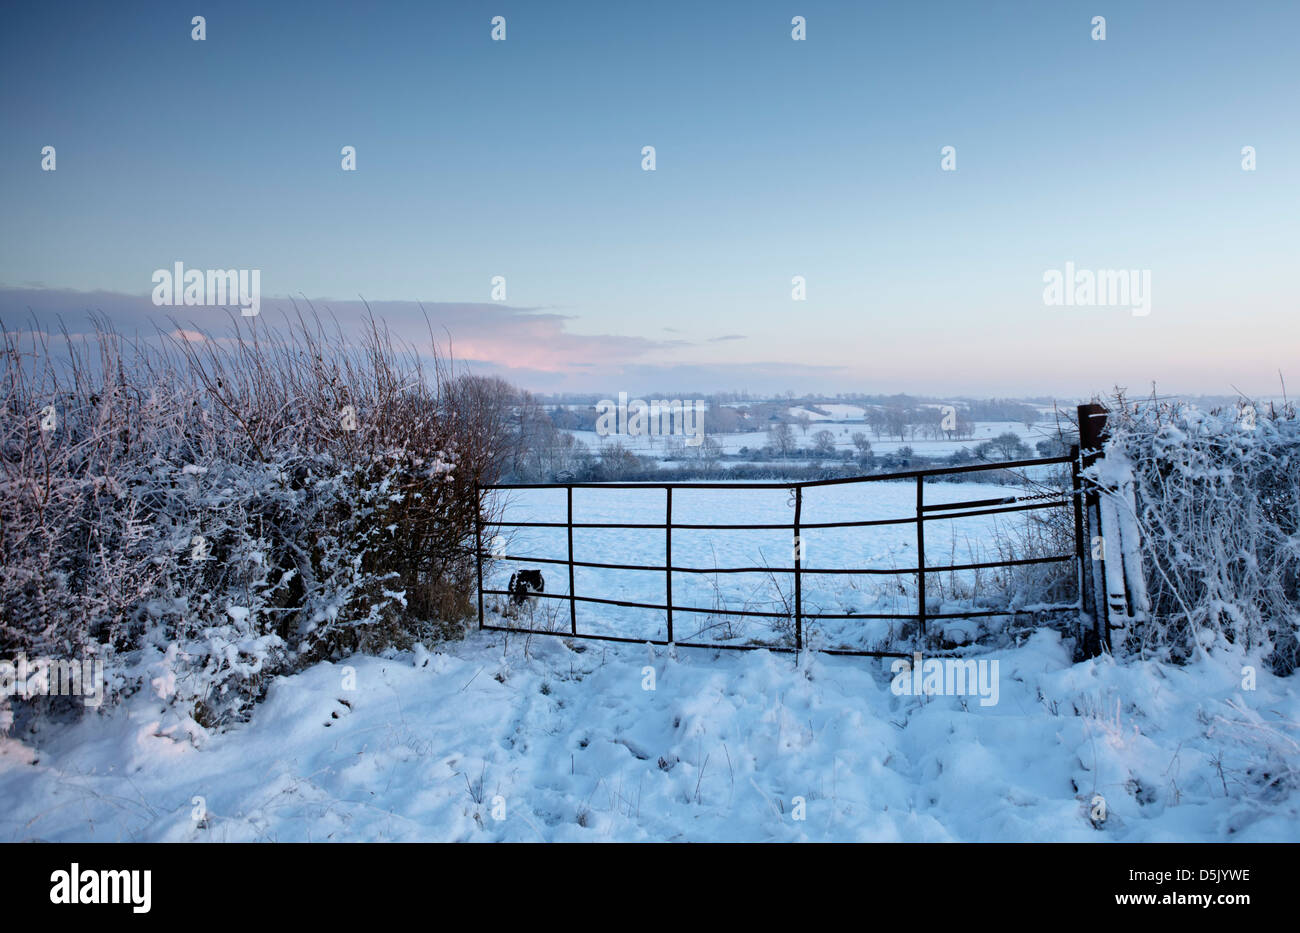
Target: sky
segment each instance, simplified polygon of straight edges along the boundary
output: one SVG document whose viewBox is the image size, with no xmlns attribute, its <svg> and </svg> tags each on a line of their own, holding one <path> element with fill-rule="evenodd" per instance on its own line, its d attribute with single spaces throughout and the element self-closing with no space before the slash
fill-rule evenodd
<svg viewBox="0 0 1300 933">
<path fill-rule="evenodd" d="M 85 326 L 88 310 L 103 310 L 121 329 L 219 331 L 227 317 L 220 308 L 153 306 L 153 272 L 170 268 L 260 270 L 264 321 L 271 323 L 296 295 L 351 323 L 366 301 L 411 341 L 428 341 L 425 314 L 465 366 L 541 391 L 778 391 L 1077 396 L 1111 390 L 1277 394 L 1280 371 L 1300 386 L 1300 2 L 996 2 L 316 3 L 217 2 L 5 3 L 0 12 L 0 316 L 5 328 Z M 1076 269 L 1149 272 L 1150 309 L 1044 303 L 1044 275 L 1072 263 Z M 342 147 L 356 147 L 356 171 L 342 170 Z M 506 40 L 492 41 L 492 17 L 505 16 Z M 55 146 L 56 170 L 41 170 L 44 146 Z M 206 17 L 206 39 L 194 41 L 192 16 Z M 643 170 L 643 146 L 655 146 L 655 171 Z M 955 171 L 941 167 L 943 147 L 955 147 Z M 806 40 L 792 39 L 793 17 L 805 18 Z M 792 299 L 793 277 L 804 277 L 806 299 Z M 1242 170 L 1244 146 L 1254 147 L 1255 170 Z M 493 276 L 505 277 L 505 300 L 493 298 Z M 1105 40 L 1093 39 L 1096 15 L 1105 16 Z"/>
</svg>

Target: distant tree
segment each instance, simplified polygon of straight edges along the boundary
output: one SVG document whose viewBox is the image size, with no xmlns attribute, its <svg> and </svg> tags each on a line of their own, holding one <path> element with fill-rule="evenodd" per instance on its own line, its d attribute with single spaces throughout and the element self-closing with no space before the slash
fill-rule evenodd
<svg viewBox="0 0 1300 933">
<path fill-rule="evenodd" d="M 885 419 L 888 432 L 891 436 L 897 436 L 900 442 L 906 440 L 906 434 L 911 418 L 911 412 L 899 406 L 892 406 L 885 410 Z"/>
<path fill-rule="evenodd" d="M 780 422 L 772 425 L 768 430 L 768 444 L 774 453 L 784 458 L 788 457 L 795 447 L 795 439 L 793 430 L 788 423 Z"/>
<path fill-rule="evenodd" d="M 1039 456 L 1046 458 L 1060 456 L 1069 452 L 1069 448 L 1058 438 L 1047 438 L 1037 442 L 1035 446 Z"/>
<path fill-rule="evenodd" d="M 990 441 L 986 442 L 975 448 L 976 452 L 981 447 L 987 447 L 988 459 L 1015 460 L 1030 456 L 1032 452 L 1014 431 L 1005 431 Z"/>
<path fill-rule="evenodd" d="M 1014 432 L 1004 432 L 993 439 L 991 443 L 994 451 L 1001 455 L 1002 459 L 1009 460 L 1027 456 L 1030 452 L 1028 448 Z"/>
<path fill-rule="evenodd" d="M 888 425 L 887 419 L 884 410 L 877 406 L 873 406 L 865 410 L 864 418 L 871 429 L 876 439 L 879 440 L 886 429 Z"/>
<path fill-rule="evenodd" d="M 653 468 L 653 461 L 648 461 L 634 453 L 620 441 L 604 444 L 600 449 L 600 466 L 603 477 L 610 480 L 616 480 L 626 478 Z"/>
<path fill-rule="evenodd" d="M 920 431 L 922 438 L 937 439 L 942 437 L 942 423 L 943 413 L 940 408 L 932 407 L 925 407 L 918 411 L 916 417 L 916 428 Z"/>
<path fill-rule="evenodd" d="M 474 424 L 486 443 L 502 455 L 501 467 L 506 475 L 518 475 L 527 452 L 537 441 L 537 436 L 555 432 L 549 418 L 529 393 L 522 393 L 499 377 L 464 374 L 447 385 L 448 407 L 461 413 Z"/>
<path fill-rule="evenodd" d="M 721 443 L 714 437 L 709 435 L 705 435 L 702 440 L 696 451 L 697 458 L 707 463 L 714 463 L 723 455 L 723 448 Z"/>
<path fill-rule="evenodd" d="M 855 432 L 852 436 L 852 440 L 853 446 L 858 450 L 860 457 L 865 457 L 871 453 L 871 444 L 866 435 L 862 432 Z"/>
<path fill-rule="evenodd" d="M 590 467 L 591 455 L 589 446 L 567 431 L 556 431 L 544 441 L 537 442 L 529 450 L 521 468 L 515 473 L 515 478 L 521 481 L 553 481 L 563 473 L 574 474 Z"/>
<path fill-rule="evenodd" d="M 708 420 L 709 430 L 715 433 L 734 433 L 740 431 L 745 417 L 741 410 L 734 407 L 713 405 L 709 407 L 706 413 Z"/>
<path fill-rule="evenodd" d="M 828 430 L 823 429 L 815 433 L 813 437 L 814 449 L 819 456 L 828 456 L 833 455 L 835 448 L 835 439 L 833 434 Z"/>
</svg>

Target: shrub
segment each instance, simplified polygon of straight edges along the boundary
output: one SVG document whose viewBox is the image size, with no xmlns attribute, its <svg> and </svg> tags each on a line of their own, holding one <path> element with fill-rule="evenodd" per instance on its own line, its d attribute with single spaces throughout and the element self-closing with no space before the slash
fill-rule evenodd
<svg viewBox="0 0 1300 933">
<path fill-rule="evenodd" d="M 191 726 L 208 727 L 245 715 L 272 677 L 324 658 L 399 646 L 445 633 L 468 613 L 474 584 L 476 519 L 482 518 L 474 483 L 496 481 L 507 452 L 486 411 L 435 353 L 431 370 L 371 318 L 357 343 L 324 331 L 314 314 L 279 333 L 235 317 L 228 338 L 167 336 L 157 345 L 125 340 L 100 322 L 88 343 L 65 335 L 56 356 L 47 335 L 5 333 L 0 388 L 0 565 L 0 657 L 96 657 L 105 661 L 113 695 L 149 688 L 169 700 Z"/>
<path fill-rule="evenodd" d="M 1128 634 L 1133 649 L 1164 651 L 1179 659 L 1219 639 L 1265 653 L 1279 673 L 1294 671 L 1300 651 L 1300 423 L 1293 405 L 1259 407 L 1250 402 L 1206 412 L 1186 403 L 1154 400 L 1133 404 L 1119 396 L 1112 407 L 1106 458 L 1122 462 L 1132 471 L 1151 619 Z"/>
</svg>

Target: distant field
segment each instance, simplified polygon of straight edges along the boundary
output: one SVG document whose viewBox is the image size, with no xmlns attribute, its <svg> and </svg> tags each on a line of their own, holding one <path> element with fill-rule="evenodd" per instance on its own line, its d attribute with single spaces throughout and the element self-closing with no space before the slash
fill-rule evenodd
<svg viewBox="0 0 1300 933">
<path fill-rule="evenodd" d="M 797 447 L 812 446 L 814 433 L 827 429 L 834 435 L 836 450 L 853 450 L 852 436 L 858 432 L 865 433 L 876 454 L 892 453 L 908 445 L 918 454 L 926 456 L 947 456 L 961 449 L 971 447 L 1007 432 L 1014 433 L 1032 449 L 1038 441 L 1055 436 L 1056 426 L 1054 421 L 1042 421 L 1029 428 L 1018 422 L 975 422 L 973 438 L 960 440 L 931 440 L 919 438 L 901 441 L 884 437 L 877 439 L 868 426 L 861 422 L 843 422 L 824 420 L 809 426 L 806 433 L 797 425 L 793 426 Z M 665 438 L 621 435 L 602 437 L 591 431 L 572 431 L 573 436 L 588 444 L 595 453 L 605 444 L 617 442 L 639 454 L 664 457 L 667 447 Z M 724 454 L 738 455 L 744 446 L 752 451 L 763 448 L 768 442 L 767 431 L 740 433 L 708 434 L 721 444 Z M 704 426 L 708 433 L 707 416 Z"/>
</svg>

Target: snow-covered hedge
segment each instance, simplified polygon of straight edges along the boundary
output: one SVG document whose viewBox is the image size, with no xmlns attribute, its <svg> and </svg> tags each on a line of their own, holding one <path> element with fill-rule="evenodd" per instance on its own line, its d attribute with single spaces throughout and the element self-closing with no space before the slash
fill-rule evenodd
<svg viewBox="0 0 1300 933">
<path fill-rule="evenodd" d="M 1205 411 L 1184 403 L 1153 400 L 1135 403 L 1119 398 L 1112 406 L 1107 454 L 1131 466 L 1136 493 L 1136 517 L 1141 530 L 1144 573 L 1151 606 L 1151 619 L 1127 634 L 1131 650 L 1170 652 L 1173 657 L 1184 657 L 1221 639 L 1268 656 L 1278 673 L 1290 673 L 1300 658 L 1300 423 L 1293 405 L 1256 405 L 1245 401 L 1234 408 Z"/>
<path fill-rule="evenodd" d="M 438 634 L 433 628 L 467 615 L 473 586 L 476 482 L 494 481 L 498 440 L 439 362 L 427 373 L 413 352 L 400 351 L 374 321 L 356 345 L 302 323 L 281 335 L 235 320 L 232 336 L 217 339 L 181 334 L 158 347 L 126 341 L 104 328 L 87 344 L 6 333 L 0 391 L 0 657 L 104 660 L 110 698 L 146 688 L 168 702 L 185 727 L 194 732 L 246 714 L 272 677 L 323 658 L 408 644 Z"/>
</svg>

